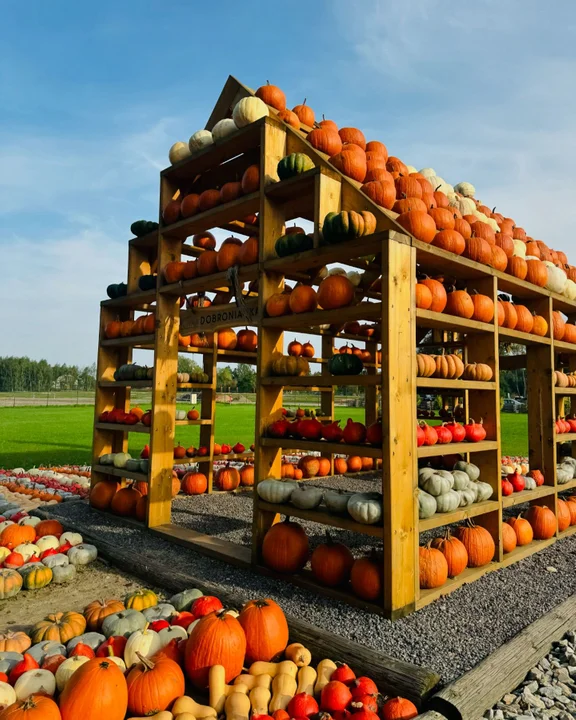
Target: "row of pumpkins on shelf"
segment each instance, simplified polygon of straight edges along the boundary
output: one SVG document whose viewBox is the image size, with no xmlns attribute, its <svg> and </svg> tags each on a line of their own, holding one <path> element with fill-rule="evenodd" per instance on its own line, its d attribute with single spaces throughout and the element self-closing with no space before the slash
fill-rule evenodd
<svg viewBox="0 0 576 720">
<path fill-rule="evenodd" d="M 258 336 L 256 332 L 247 328 L 237 331 L 231 328 L 222 328 L 217 331 L 216 347 L 219 349 L 231 351 L 236 350 L 243 352 L 255 352 L 258 344 Z M 185 336 L 179 334 L 178 339 L 178 343 L 180 347 L 214 348 L 214 333 L 205 333 L 201 332 Z M 208 382 L 208 375 L 206 380 L 201 382 Z"/>
<path fill-rule="evenodd" d="M 570 456 L 563 456 L 557 465 L 556 476 L 558 485 L 563 485 L 573 480 L 576 476 L 576 460 Z"/>
<path fill-rule="evenodd" d="M 45 720 L 115 720 L 153 718 L 157 720 L 189 720 L 193 718 L 239 720 L 260 717 L 283 720 L 316 716 L 320 712 L 343 713 L 358 720 L 412 720 L 419 712 L 410 701 L 400 697 L 385 699 L 370 676 L 358 676 L 349 665 L 326 658 L 314 663 L 311 651 L 300 642 L 289 643 L 289 626 L 281 607 L 271 599 L 250 600 L 238 611 L 225 609 L 220 600 L 191 587 L 162 602 L 152 590 L 142 589 L 129 594 L 123 601 L 113 598 L 91 602 L 82 613 L 71 611 L 48 615 L 32 627 L 31 633 L 13 632 L 0 636 L 0 645 L 10 649 L 0 653 L 3 676 L 0 685 L 0 720 L 40 719 Z M 184 694 L 187 686 L 192 694 L 203 693 L 206 705 Z M 318 557 L 318 566 L 330 570 L 330 556 Z"/>
<path fill-rule="evenodd" d="M 458 527 L 454 537 L 448 530 L 444 536 L 431 540 L 426 546 L 419 548 L 420 587 L 425 590 L 440 587 L 450 578 L 456 577 L 467 568 L 483 567 L 492 561 L 496 553 L 495 541 L 489 531 L 469 520 L 465 525 Z M 535 540 L 546 540 L 555 536 L 557 529 L 561 532 L 576 523 L 576 498 L 571 497 L 566 500 L 557 498 L 557 517 L 548 506 L 532 505 L 523 516 L 511 517 L 501 524 L 503 551 L 506 555 L 517 548 L 528 544 Z"/>
<path fill-rule="evenodd" d="M 453 187 L 437 174 L 433 168 L 424 168 L 420 171 L 388 153 L 386 146 L 380 141 L 367 141 L 361 130 L 351 127 L 339 128 L 334 121 L 324 119 L 316 124 L 314 113 L 305 108 L 306 119 L 313 122 L 306 138 L 312 147 L 328 156 L 329 162 L 344 174 L 362 184 L 362 191 L 379 206 L 399 213 L 398 222 L 415 237 L 454 253 L 460 254 L 571 298 L 576 298 L 576 267 L 570 267 L 564 253 L 551 250 L 541 241 L 532 240 L 514 220 L 492 210 L 474 198 L 476 190 L 471 183 L 463 182 Z M 264 101 L 253 107 L 254 113 L 243 114 L 249 102 L 257 103 L 258 98 L 243 98 L 234 109 L 233 118 L 220 121 L 214 129 L 216 138 L 208 131 L 200 131 L 191 137 L 188 145 L 177 143 L 170 151 L 170 162 L 179 160 L 235 132 L 240 125 L 248 124 L 268 115 L 269 110 Z M 284 159 L 288 171 L 305 171 L 314 165 L 312 158 L 297 152 L 298 159 Z M 300 130 L 300 116 L 283 115 L 280 119 Z M 263 91 L 268 102 L 277 110 L 281 102 Z"/>
<path fill-rule="evenodd" d="M 225 239 L 218 250 L 208 249 L 201 253 L 197 259 L 186 261 L 170 261 L 163 267 L 163 275 L 167 284 L 177 283 L 182 281 L 225 271 L 236 265 L 244 266 L 258 263 L 258 237 L 251 237 L 244 241 L 232 236 Z"/>
<path fill-rule="evenodd" d="M 480 469 L 476 465 L 463 461 L 457 461 L 452 471 L 427 467 L 418 470 L 418 503 L 420 519 L 430 518 L 437 513 L 450 513 L 461 507 L 467 507 L 474 504 L 488 501 L 493 495 L 494 491 L 491 485 L 480 480 Z"/>
<path fill-rule="evenodd" d="M 324 457 L 312 455 L 307 455 L 300 458 L 297 464 L 289 462 L 283 462 L 281 466 L 281 478 L 299 480 L 306 476 L 307 478 L 318 477 L 326 477 L 331 475 L 332 467 L 329 459 Z M 350 455 L 346 457 L 342 456 L 334 456 L 334 475 L 341 475 L 349 473 L 367 472 L 380 469 L 382 465 L 382 460 L 369 457 L 363 457 L 356 455 Z"/>
<path fill-rule="evenodd" d="M 526 491 L 532 491 L 539 487 L 544 485 L 545 479 L 542 471 L 538 469 L 532 470 L 526 475 L 522 473 L 518 468 L 512 472 L 502 472 L 501 482 L 502 496 L 509 496 L 514 493 Z"/>
<path fill-rule="evenodd" d="M 65 531 L 60 522 L 53 520 L 42 520 L 38 517 L 23 515 L 19 520 L 17 514 L 14 520 L 7 520 L 0 523 L 0 599 L 4 600 L 15 596 L 23 589 L 31 591 L 42 589 L 52 583 L 57 584 L 67 583 L 75 579 L 77 567 L 88 565 L 96 559 L 98 554 L 95 546 L 84 543 L 81 534 Z"/>
<path fill-rule="evenodd" d="M 382 494 L 377 492 L 367 493 L 356 493 L 315 487 L 288 480 L 269 479 L 262 480 L 257 486 L 257 492 L 259 497 L 267 503 L 284 505 L 289 503 L 300 510 L 319 510 L 322 503 L 324 504 L 321 509 L 333 514 L 346 515 L 362 525 L 372 525 L 378 522 L 382 516 Z"/>
<path fill-rule="evenodd" d="M 481 442 L 486 439 L 487 432 L 483 424 L 482 418 L 479 423 L 470 417 L 469 422 L 462 424 L 453 419 L 436 426 L 428 425 L 424 420 L 420 420 L 417 426 L 417 446 L 433 446 L 437 444 L 443 444 L 469 442 L 474 443 Z"/>
<path fill-rule="evenodd" d="M 325 440 L 330 443 L 342 443 L 354 445 L 362 445 L 366 444 L 378 447 L 382 445 L 383 430 L 381 421 L 375 422 L 368 426 L 348 418 L 344 428 L 340 428 L 340 420 L 323 423 L 315 417 L 305 418 L 298 418 L 292 421 L 283 416 L 278 419 L 271 419 L 266 429 L 266 436 L 280 439 L 290 437 L 300 438 L 304 440 L 316 441 Z"/>
<path fill-rule="evenodd" d="M 439 355 L 430 355 L 423 353 L 418 353 L 416 357 L 417 361 L 417 376 L 425 378 L 457 379 L 461 378 L 472 381 L 491 381 L 493 377 L 493 373 L 492 369 L 488 364 L 482 363 L 464 363 L 458 353 L 448 354 L 444 352 Z"/>
<path fill-rule="evenodd" d="M 569 388 L 576 387 L 576 371 L 568 372 L 561 371 L 555 370 L 553 375 L 554 379 L 554 386 L 564 388 Z"/>
</svg>

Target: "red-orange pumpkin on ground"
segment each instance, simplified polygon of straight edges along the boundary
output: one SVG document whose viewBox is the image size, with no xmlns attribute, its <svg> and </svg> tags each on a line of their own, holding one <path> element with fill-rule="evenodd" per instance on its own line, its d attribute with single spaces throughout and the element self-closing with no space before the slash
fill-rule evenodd
<svg viewBox="0 0 576 720">
<path fill-rule="evenodd" d="M 91 506 L 101 510 L 106 510 L 109 508 L 114 496 L 120 487 L 119 483 L 113 480 L 102 480 L 94 485 L 90 492 L 89 501 Z"/>
<path fill-rule="evenodd" d="M 240 622 L 233 616 L 224 611 L 214 612 L 202 617 L 193 629 L 186 643 L 185 654 L 185 669 L 188 677 L 196 688 L 203 689 L 207 687 L 209 670 L 213 665 L 222 665 L 225 669 L 225 682 L 229 683 L 241 673 L 246 652 L 246 637 Z"/>
<path fill-rule="evenodd" d="M 495 553 L 495 544 L 491 534 L 484 528 L 469 521 L 468 525 L 457 528 L 457 536 L 463 543 L 468 553 L 468 567 L 480 567 L 487 564 L 492 561 Z"/>
<path fill-rule="evenodd" d="M 330 587 L 335 587 L 341 585 L 348 580 L 354 559 L 349 549 L 341 543 L 333 542 L 328 532 L 326 542 L 316 547 L 311 557 L 311 569 L 314 576 L 320 584 Z"/>
<path fill-rule="evenodd" d="M 252 600 L 245 604 L 238 618 L 246 637 L 246 663 L 261 661 L 269 662 L 280 656 L 284 651 L 288 643 L 289 635 L 288 625 L 284 614 L 280 606 L 274 601 L 270 599 Z"/>
<path fill-rule="evenodd" d="M 383 580 L 383 563 L 376 556 L 355 559 L 350 572 L 350 582 L 353 592 L 359 597 L 365 600 L 372 601 L 377 599 L 381 596 Z"/>
<path fill-rule="evenodd" d="M 179 664 L 166 656 L 160 655 L 151 659 L 140 656 L 140 662 L 132 666 L 128 673 L 126 680 L 128 691 L 128 709 L 130 713 L 145 716 L 165 710 L 172 705 L 175 700 L 183 695 L 185 691 L 185 679 Z"/>
<path fill-rule="evenodd" d="M 557 525 L 556 517 L 551 509 L 545 506 L 532 505 L 526 513 L 526 519 L 532 527 L 535 540 L 543 540 L 551 538 L 556 533 Z"/>
<path fill-rule="evenodd" d="M 120 668 L 114 663 L 104 658 L 93 658 L 77 669 L 67 683 L 59 699 L 59 703 L 62 720 L 76 720 L 80 718 L 84 720 L 125 720 L 128 704 L 128 693 L 126 681 Z"/>
<path fill-rule="evenodd" d="M 197 495 L 206 492 L 208 485 L 208 480 L 204 474 L 196 472 L 187 472 L 182 479 L 181 486 L 182 492 L 189 495 Z"/>
</svg>

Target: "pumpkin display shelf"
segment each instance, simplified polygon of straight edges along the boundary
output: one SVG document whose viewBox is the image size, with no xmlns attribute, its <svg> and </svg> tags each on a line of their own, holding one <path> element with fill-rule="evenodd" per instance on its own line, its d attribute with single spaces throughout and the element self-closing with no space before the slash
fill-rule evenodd
<svg viewBox="0 0 576 720">
<path fill-rule="evenodd" d="M 398 223 L 398 214 L 375 203 L 361 190 L 362 184 L 344 174 L 307 140 L 310 126 L 288 126 L 271 106 L 268 112 L 178 160 L 160 173 L 160 226 L 157 232 L 129 241 L 127 296 L 101 303 L 101 331 L 112 319 L 133 320 L 135 310 L 155 313 L 154 333 L 100 340 L 98 359 L 98 385 L 95 411 L 93 484 L 110 474 L 127 479 L 130 474 L 96 463 L 101 454 L 126 451 L 129 428 L 97 422 L 99 414 L 110 407 L 128 409 L 131 387 L 153 387 L 146 524 L 153 533 L 201 552 L 387 615 L 398 618 L 481 576 L 522 559 L 572 532 L 571 528 L 504 553 L 502 531 L 503 509 L 524 503 L 547 505 L 557 515 L 557 494 L 576 486 L 558 484 L 556 463 L 559 443 L 576 443 L 576 433 L 555 434 L 552 428 L 576 389 L 554 387 L 553 370 L 576 371 L 576 344 L 554 339 L 558 312 L 576 319 L 576 300 L 414 238 Z M 381 519 L 370 525 L 320 509 L 303 510 L 288 503 L 267 503 L 254 491 L 252 547 L 239 546 L 171 523 L 174 429 L 186 421 L 175 421 L 178 353 L 197 353 L 211 382 L 203 392 L 200 419 L 201 444 L 209 448 L 207 455 L 184 462 L 207 464 L 210 473 L 214 461 L 245 460 L 250 454 L 214 456 L 215 386 L 217 362 L 250 362 L 257 367 L 255 439 L 255 483 L 281 476 L 282 455 L 287 452 L 318 453 L 332 464 L 336 455 L 355 455 L 382 461 Z M 362 600 L 346 588 L 320 586 L 310 571 L 278 572 L 263 561 L 264 539 L 282 515 L 356 532 L 380 541 L 382 595 Z M 364 393 L 366 426 L 382 420 L 382 442 L 377 444 L 271 437 L 267 428 L 282 413 L 284 389 L 318 392 L 321 418 L 334 420 L 334 385 L 360 387 Z M 500 370 L 527 369 L 529 459 L 531 467 L 542 470 L 545 485 L 503 497 L 501 483 Z M 490 533 L 496 549 L 492 562 L 467 569 L 438 587 L 420 590 L 418 557 L 421 533 L 470 519 Z M 430 463 L 452 462 L 455 454 L 474 464 L 493 495 L 485 500 L 419 519 L 418 470 Z M 523 304 L 528 315 L 537 314 L 545 327 L 539 334 L 499 324 L 499 314 L 470 316 L 456 308 L 439 312 L 417 306 L 417 275 L 449 277 L 496 308 L 501 294 Z M 426 391 L 461 402 L 466 423 L 482 417 L 485 437 L 479 441 L 417 446 L 416 397 Z M 218 264 L 218 253 L 188 244 L 187 237 L 208 232 L 218 227 L 257 241 L 257 255 L 244 265 L 237 259 Z M 417 352 L 459 352 L 463 363 L 489 366 L 492 376 L 488 381 L 446 376 L 417 377 L 417 356 Z M 274 372 L 273 366 L 286 352 L 284 333 L 290 331 L 318 337 L 320 346 L 309 371 Z M 361 374 L 332 375 L 329 368 L 336 338 L 360 344 L 372 355 Z M 300 303 L 294 298 L 321 294 L 327 265 L 344 264 L 358 275 L 350 296 L 344 303 L 335 289 L 325 302 Z M 254 92 L 230 76 L 206 125 L 208 131 L 227 118 L 240 100 L 254 97 Z M 130 361 L 134 348 L 154 350 L 153 380 L 114 382 L 113 370 Z M 258 345 L 253 353 L 217 347 L 218 333 L 245 324 L 258 329 Z M 204 292 L 228 294 L 225 302 L 219 306 L 180 308 L 181 296 Z M 166 266 L 181 263 L 185 255 L 197 259 L 193 276 L 164 282 Z M 178 347 L 178 334 L 215 333 L 212 347 Z M 314 226 L 312 234 L 288 240 L 283 230 L 301 218 Z M 153 291 L 140 289 L 140 279 L 157 271 L 160 278 Z M 285 281 L 298 283 L 309 289 L 286 300 Z M 380 329 L 377 337 L 356 334 L 362 321 Z M 521 355 L 506 355 L 510 343 L 525 349 Z M 195 210 L 182 218 L 188 197 Z M 221 195 L 228 184 L 231 196 Z"/>
</svg>

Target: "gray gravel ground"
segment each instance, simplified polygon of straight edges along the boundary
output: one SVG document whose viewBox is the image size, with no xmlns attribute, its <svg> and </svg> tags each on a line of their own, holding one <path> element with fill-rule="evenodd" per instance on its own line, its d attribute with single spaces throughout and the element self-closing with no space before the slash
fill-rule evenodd
<svg viewBox="0 0 576 720">
<path fill-rule="evenodd" d="M 507 694 L 491 709 L 486 712 L 484 716 L 487 720 L 547 720 L 554 718 L 561 720 L 573 720 L 576 716 L 576 633 L 571 630 L 538 665 L 530 670 L 524 682 L 512 692 Z"/>
<path fill-rule="evenodd" d="M 92 534 L 134 552 L 135 563 L 148 557 L 161 558 L 176 570 L 189 572 L 236 594 L 242 600 L 259 595 L 275 598 L 289 614 L 363 644 L 386 652 L 395 657 L 431 668 L 441 675 L 444 683 L 450 682 L 474 666 L 487 655 L 576 591 L 576 536 L 565 539 L 519 563 L 489 574 L 407 617 L 393 623 L 381 617 L 276 580 L 208 558 L 139 530 L 123 526 L 121 521 L 92 512 L 85 502 L 73 502 L 53 507 L 53 514 L 78 526 L 89 526 Z M 220 536 L 246 543 L 250 497 L 223 495 L 175 501 L 173 519 L 178 523 L 185 517 L 197 529 L 203 527 L 213 534 L 220 527 Z M 312 523 L 306 528 L 313 533 L 312 542 L 319 542 L 324 528 Z M 355 552 L 359 551 L 358 538 L 346 534 L 345 540 L 354 544 Z"/>
</svg>

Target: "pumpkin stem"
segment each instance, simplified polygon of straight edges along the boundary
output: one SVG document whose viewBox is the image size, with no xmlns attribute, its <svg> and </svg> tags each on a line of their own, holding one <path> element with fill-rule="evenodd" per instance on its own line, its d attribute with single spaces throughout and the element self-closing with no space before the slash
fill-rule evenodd
<svg viewBox="0 0 576 720">
<path fill-rule="evenodd" d="M 146 671 L 154 669 L 155 665 L 152 661 L 147 658 L 137 651 L 136 654 L 140 661 L 144 666 L 145 670 Z"/>
</svg>

